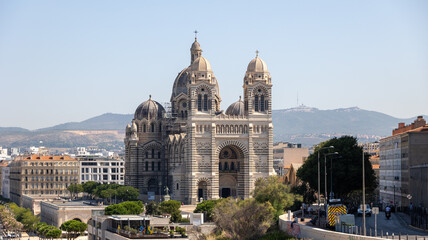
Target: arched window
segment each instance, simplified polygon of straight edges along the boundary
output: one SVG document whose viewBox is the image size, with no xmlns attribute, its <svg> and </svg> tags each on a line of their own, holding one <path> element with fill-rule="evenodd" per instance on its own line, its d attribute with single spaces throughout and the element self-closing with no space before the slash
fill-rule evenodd
<svg viewBox="0 0 428 240">
<path fill-rule="evenodd" d="M 161 152 L 158 152 L 158 157 L 160 160 L 161 156 Z"/>
<path fill-rule="evenodd" d="M 155 169 L 155 162 L 152 161 L 152 171 L 156 170 Z"/>
<path fill-rule="evenodd" d="M 185 112 L 185 118 L 187 118 L 188 114 L 187 109 Z"/>
<path fill-rule="evenodd" d="M 176 184 L 176 189 L 179 190 L 179 183 Z"/>
<path fill-rule="evenodd" d="M 155 157 L 154 150 L 155 149 L 152 149 L 151 152 L 151 158 L 155 158 L 154 155 Z"/>
<path fill-rule="evenodd" d="M 184 111 L 181 111 L 181 118 L 184 118 Z"/>
<path fill-rule="evenodd" d="M 162 123 L 159 123 L 159 132 L 163 131 L 162 130 Z"/>
<path fill-rule="evenodd" d="M 198 106 L 198 111 L 202 111 L 202 95 L 200 94 L 198 94 L 198 104 L 197 102 Z"/>
<path fill-rule="evenodd" d="M 154 132 L 155 131 L 155 127 L 154 123 L 151 123 L 151 132 Z"/>
<path fill-rule="evenodd" d="M 265 111 L 265 108 L 264 95 L 261 95 L 260 100 L 260 111 L 263 112 Z"/>
<path fill-rule="evenodd" d="M 158 171 L 161 171 L 161 162 L 158 162 Z"/>
<path fill-rule="evenodd" d="M 219 162 L 219 171 L 223 170 L 222 169 L 222 164 L 223 163 Z"/>
<path fill-rule="evenodd" d="M 146 126 L 147 125 L 143 124 L 143 132 L 146 132 Z"/>
<path fill-rule="evenodd" d="M 258 112 L 259 110 L 259 98 L 257 94 L 255 97 L 255 104 L 254 108 L 255 106 L 255 111 Z"/>
<path fill-rule="evenodd" d="M 234 162 L 231 162 L 230 170 L 231 168 L 231 170 L 235 170 L 235 166 Z"/>
<path fill-rule="evenodd" d="M 148 162 L 146 160 L 145 165 L 145 171 L 148 171 Z"/>
<path fill-rule="evenodd" d="M 146 152 L 145 154 L 146 160 L 148 157 L 148 152 Z"/>
<path fill-rule="evenodd" d="M 204 95 L 204 111 L 208 111 L 208 96 L 206 95 Z"/>
<path fill-rule="evenodd" d="M 224 164 L 224 170 L 228 170 L 229 169 L 228 164 L 226 161 Z"/>
</svg>

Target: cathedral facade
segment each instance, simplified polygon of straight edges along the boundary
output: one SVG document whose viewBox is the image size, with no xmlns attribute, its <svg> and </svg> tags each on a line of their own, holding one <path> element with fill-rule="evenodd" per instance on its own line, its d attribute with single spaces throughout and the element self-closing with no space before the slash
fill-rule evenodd
<svg viewBox="0 0 428 240">
<path fill-rule="evenodd" d="M 159 199 L 168 192 L 172 199 L 192 204 L 202 199 L 215 199 L 226 197 L 249 198 L 254 188 L 254 184 L 257 179 L 274 175 L 273 162 L 273 130 L 271 114 L 271 77 L 265 62 L 257 56 L 249 62 L 243 81 L 243 98 L 230 105 L 224 113 L 221 109 L 221 99 L 219 89 L 219 84 L 207 59 L 201 55 L 202 50 L 196 38 L 190 49 L 191 57 L 191 64 L 180 72 L 174 82 L 168 111 L 160 104 L 151 98 L 140 104 L 136 110 L 132 124 L 126 127 L 125 148 L 125 184 L 139 189 L 142 200 Z"/>
</svg>

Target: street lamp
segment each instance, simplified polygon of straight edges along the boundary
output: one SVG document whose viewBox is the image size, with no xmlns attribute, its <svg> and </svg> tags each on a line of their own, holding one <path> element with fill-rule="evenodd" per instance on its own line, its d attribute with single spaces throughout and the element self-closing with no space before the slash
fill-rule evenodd
<svg viewBox="0 0 428 240">
<path fill-rule="evenodd" d="M 330 180 L 331 184 L 330 199 L 334 199 L 333 184 L 333 173 L 332 169 L 333 171 L 332 162 L 333 158 L 330 158 L 331 162 L 330 167 L 331 172 L 330 176 L 331 174 L 330 178 L 331 178 Z M 337 158 L 341 158 L 341 157 L 339 154 Z"/>
<path fill-rule="evenodd" d="M 363 209 L 362 207 L 363 215 L 363 233 L 365 237 L 366 235 L 366 212 L 365 195 L 365 170 L 364 151 L 364 147 L 362 147 L 362 180 L 363 202 Z"/>
<path fill-rule="evenodd" d="M 332 155 L 336 155 L 340 154 L 337 152 L 333 152 L 335 153 L 330 153 L 324 154 L 325 158 L 324 164 L 325 172 L 325 198 L 327 199 L 327 175 L 326 162 L 327 156 Z M 326 204 L 325 207 L 326 209 Z M 327 202 L 329 201 L 325 201 Z M 326 212 L 327 214 L 327 211 Z"/>
<path fill-rule="evenodd" d="M 321 192 L 320 187 L 320 151 L 324 149 L 332 149 L 335 147 L 333 146 L 329 146 L 327 147 L 323 147 L 318 150 L 318 224 L 320 227 L 320 190 Z"/>
</svg>

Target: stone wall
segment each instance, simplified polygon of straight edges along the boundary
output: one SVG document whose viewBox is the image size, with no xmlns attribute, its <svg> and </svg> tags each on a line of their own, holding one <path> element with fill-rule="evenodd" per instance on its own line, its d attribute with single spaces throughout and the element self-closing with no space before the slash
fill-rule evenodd
<svg viewBox="0 0 428 240">
<path fill-rule="evenodd" d="M 358 240 L 379 239 L 383 239 L 379 237 L 358 236 L 360 235 L 349 234 L 338 232 L 315 228 L 297 223 L 293 224 L 293 229 L 291 226 L 292 221 L 287 221 L 287 214 L 279 216 L 279 226 L 281 230 L 287 233 L 292 236 L 299 238 L 309 239 L 326 240 Z"/>
</svg>

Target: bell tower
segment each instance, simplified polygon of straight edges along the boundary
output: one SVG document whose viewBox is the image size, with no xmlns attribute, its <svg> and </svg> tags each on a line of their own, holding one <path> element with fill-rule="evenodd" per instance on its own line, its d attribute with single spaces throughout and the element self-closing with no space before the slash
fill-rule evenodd
<svg viewBox="0 0 428 240">
<path fill-rule="evenodd" d="M 266 114 L 270 116 L 272 111 L 271 110 L 271 99 L 272 97 L 271 92 L 272 86 L 270 73 L 268 71 L 266 63 L 259 57 L 259 51 L 256 51 L 256 56 L 248 65 L 247 70 L 244 77 L 243 87 L 244 93 L 244 107 L 246 115 L 262 115 Z"/>
</svg>

